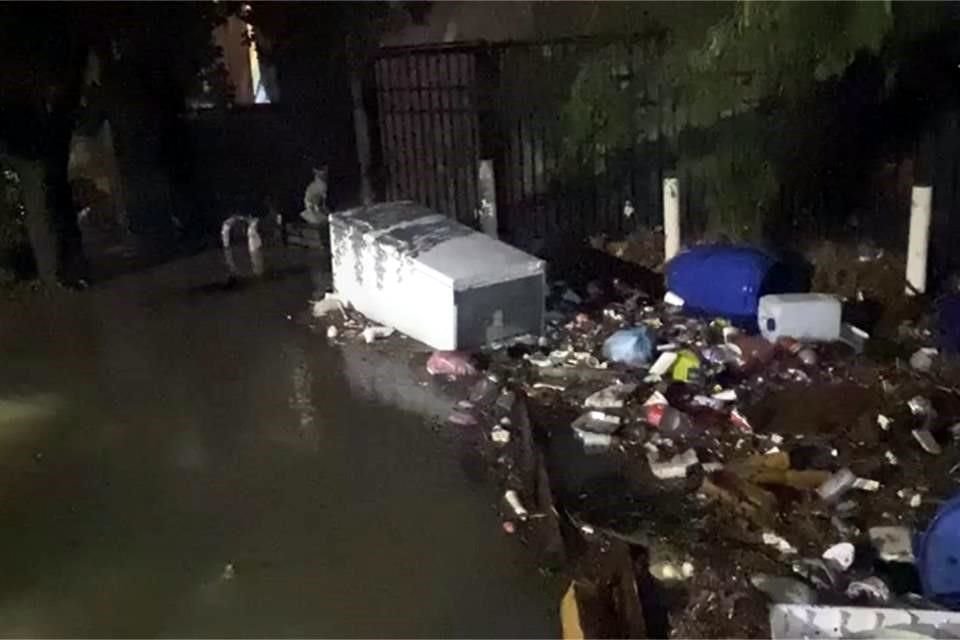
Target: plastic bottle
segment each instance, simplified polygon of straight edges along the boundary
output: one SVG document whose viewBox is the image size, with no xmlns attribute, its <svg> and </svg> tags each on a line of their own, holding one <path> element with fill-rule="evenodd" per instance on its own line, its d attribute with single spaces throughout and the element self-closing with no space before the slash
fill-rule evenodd
<svg viewBox="0 0 960 640">
<path fill-rule="evenodd" d="M 818 293 L 803 293 L 801 294 L 785 294 L 767 295 L 760 298 L 757 315 L 760 332 L 768 341 L 775 341 L 782 337 L 790 337 L 799 340 L 832 341 L 839 339 L 841 324 L 841 303 L 835 296 Z"/>
</svg>

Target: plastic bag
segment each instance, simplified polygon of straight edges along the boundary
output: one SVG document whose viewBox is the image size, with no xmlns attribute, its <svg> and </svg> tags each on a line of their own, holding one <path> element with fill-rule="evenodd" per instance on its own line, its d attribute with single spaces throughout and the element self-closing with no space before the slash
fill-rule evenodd
<svg viewBox="0 0 960 640">
<path fill-rule="evenodd" d="M 427 370 L 430 375 L 445 375 L 457 377 L 473 375 L 476 374 L 476 368 L 469 354 L 458 351 L 435 351 L 428 360 L 426 366 Z"/>
<path fill-rule="evenodd" d="M 620 330 L 614 333 L 603 343 L 603 356 L 608 360 L 626 364 L 630 366 L 640 366 L 649 362 L 653 352 L 653 337 L 650 330 L 644 326 L 638 326 Z"/>
</svg>

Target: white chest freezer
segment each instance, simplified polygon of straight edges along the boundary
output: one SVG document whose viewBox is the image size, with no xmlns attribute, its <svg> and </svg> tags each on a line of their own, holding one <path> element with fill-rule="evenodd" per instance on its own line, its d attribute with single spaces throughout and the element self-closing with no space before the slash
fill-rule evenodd
<svg viewBox="0 0 960 640">
<path fill-rule="evenodd" d="M 473 349 L 492 341 L 529 333 L 540 335 L 543 327 L 545 284 L 545 262 L 473 230 L 427 208 L 411 202 L 392 202 L 366 206 L 330 215 L 330 243 L 334 289 L 370 320 L 392 327 L 438 350 Z"/>
</svg>

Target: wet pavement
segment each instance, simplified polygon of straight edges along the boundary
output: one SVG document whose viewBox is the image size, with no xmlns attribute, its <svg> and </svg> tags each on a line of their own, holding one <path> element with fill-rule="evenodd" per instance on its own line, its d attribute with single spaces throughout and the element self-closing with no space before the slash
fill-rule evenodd
<svg viewBox="0 0 960 640">
<path fill-rule="evenodd" d="M 528 551 L 501 532 L 494 487 L 472 479 L 462 470 L 453 438 L 430 428 L 429 393 L 384 363 L 334 348 L 287 318 L 303 309 L 312 285 L 305 252 L 277 250 L 265 256 L 266 276 L 228 281 L 221 254 L 213 252 L 115 280 L 82 294 L 13 305 L 0 311 L 0 537 L 5 556 L 0 583 L 0 636 L 556 636 L 557 581 L 540 576 Z M 238 250 L 239 268 L 249 270 L 249 260 Z"/>
</svg>

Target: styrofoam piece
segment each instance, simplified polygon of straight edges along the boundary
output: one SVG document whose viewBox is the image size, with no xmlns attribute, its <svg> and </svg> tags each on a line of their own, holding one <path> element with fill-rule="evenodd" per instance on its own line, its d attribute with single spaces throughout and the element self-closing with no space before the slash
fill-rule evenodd
<svg viewBox="0 0 960 640">
<path fill-rule="evenodd" d="M 960 613 L 951 611 L 862 607 L 840 607 L 793 604 L 778 604 L 770 607 L 770 619 L 771 636 L 772 640 L 802 638 L 936 638 L 960 637 Z"/>
<path fill-rule="evenodd" d="M 374 322 L 392 327 L 438 350 L 468 349 L 523 334 L 541 334 L 544 320 L 544 262 L 517 249 L 475 231 L 425 207 L 409 202 L 389 202 L 330 214 L 330 240 L 334 288 L 341 297 Z"/>
</svg>

